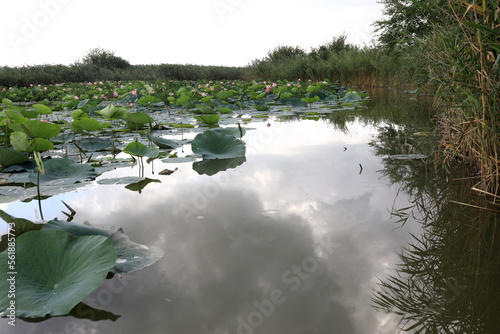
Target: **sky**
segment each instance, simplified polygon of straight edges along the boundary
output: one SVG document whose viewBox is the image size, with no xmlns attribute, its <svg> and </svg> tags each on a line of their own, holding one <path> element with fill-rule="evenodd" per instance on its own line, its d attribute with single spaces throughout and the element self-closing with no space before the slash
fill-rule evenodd
<svg viewBox="0 0 500 334">
<path fill-rule="evenodd" d="M 2 0 L 2 19 L 0 23 L 0 66 L 16 66 L 50 64 L 60 64 L 69 65 L 83 58 L 88 51 L 95 48 L 101 48 L 112 51 L 132 64 L 184 64 L 242 66 L 248 65 L 253 60 L 265 57 L 267 52 L 281 45 L 298 46 L 307 51 L 329 41 L 335 36 L 346 33 L 348 42 L 361 46 L 370 45 L 374 39 L 372 23 L 382 17 L 383 6 L 375 0 L 203 0 L 168 1 L 148 0 L 137 1 L 125 0 L 88 0 L 84 1 L 68 0 Z"/>
</svg>

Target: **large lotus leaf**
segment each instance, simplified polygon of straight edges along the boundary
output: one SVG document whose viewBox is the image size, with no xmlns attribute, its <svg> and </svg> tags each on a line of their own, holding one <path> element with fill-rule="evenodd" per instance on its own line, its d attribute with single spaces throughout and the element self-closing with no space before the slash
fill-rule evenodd
<svg viewBox="0 0 500 334">
<path fill-rule="evenodd" d="M 195 153 L 202 154 L 204 159 L 225 159 L 245 156 L 246 150 L 245 144 L 231 135 L 228 135 L 212 131 L 205 131 L 194 138 L 192 142 L 192 151 Z"/>
<path fill-rule="evenodd" d="M 104 226 L 92 225 L 87 222 L 83 224 L 78 224 L 62 221 L 55 219 L 45 224 L 42 230 L 63 230 L 68 232 L 74 236 L 79 236 L 100 235 L 108 237 L 112 242 L 116 250 L 116 264 L 109 270 L 114 273 L 125 273 L 135 271 L 151 265 L 163 257 L 163 251 L 155 247 L 148 247 L 131 241 L 120 226 Z"/>
<path fill-rule="evenodd" d="M 16 151 L 28 152 L 29 153 L 36 152 L 40 152 L 50 150 L 54 148 L 54 144 L 50 141 L 42 138 L 37 138 L 29 139 L 25 132 L 13 132 L 10 136 L 10 140 L 11 144 Z"/>
<path fill-rule="evenodd" d="M 75 109 L 71 114 L 72 119 L 77 120 L 75 119 L 87 118 L 89 117 L 85 111 L 80 109 Z"/>
<path fill-rule="evenodd" d="M 0 165 L 4 167 L 7 167 L 12 165 L 21 164 L 25 162 L 29 161 L 29 159 L 26 155 L 7 148 L 0 148 Z"/>
<path fill-rule="evenodd" d="M 75 237 L 64 231 L 41 230 L 27 232 L 16 239 L 15 260 L 15 267 L 9 267 L 8 262 L 8 251 L 0 252 L 0 310 L 7 313 L 12 299 L 8 298 L 11 281 L 7 280 L 14 277 L 15 281 L 15 313 L 17 317 L 43 317 L 47 315 L 55 316 L 68 314 L 74 306 L 84 299 L 104 281 L 110 268 L 116 263 L 116 253 L 112 243 L 108 238 L 98 235 Z M 15 276 L 8 273 L 15 270 Z"/>
<path fill-rule="evenodd" d="M 46 105 L 40 104 L 34 104 L 33 107 L 38 114 L 52 114 L 52 110 L 48 107 Z"/>
<path fill-rule="evenodd" d="M 134 156 L 153 158 L 154 158 L 158 157 L 159 153 L 159 149 L 154 147 L 148 147 L 141 143 L 136 141 L 129 143 L 123 150 L 124 153 L 130 154 Z"/>
<path fill-rule="evenodd" d="M 29 120 L 22 123 L 12 124 L 11 127 L 14 131 L 24 132 L 31 138 L 50 138 L 55 137 L 59 134 L 60 126 L 50 123 L 37 120 Z"/>
<path fill-rule="evenodd" d="M 83 131 L 84 130 L 88 132 L 94 131 L 98 131 L 104 127 L 105 126 L 95 119 L 91 118 L 84 118 L 82 119 L 74 120 L 72 123 L 73 129 L 75 133 L 79 133 Z"/>
<path fill-rule="evenodd" d="M 79 164 L 67 158 L 55 158 L 44 161 L 44 166 L 45 174 L 40 174 L 39 179 L 41 184 L 50 182 L 51 183 L 56 183 L 61 185 L 78 183 L 84 180 L 92 179 L 97 176 L 95 170 L 92 166 L 84 164 Z M 30 179 L 33 183 L 36 183 L 37 175 L 36 171 L 29 175 Z"/>
<path fill-rule="evenodd" d="M 208 131 L 213 131 L 215 132 L 234 136 L 235 138 L 239 138 L 245 135 L 246 133 L 246 129 L 242 127 L 238 128 L 234 127 L 226 127 L 224 128 L 219 128 L 211 129 Z M 241 133 L 240 131 L 241 128 Z"/>
<path fill-rule="evenodd" d="M 22 114 L 14 110 L 10 109 L 7 109 L 2 112 L 3 117 L 10 121 L 8 122 L 11 123 L 21 123 L 27 120 Z"/>
<path fill-rule="evenodd" d="M 302 100 L 302 99 L 298 97 L 294 97 L 289 99 L 288 98 L 287 104 L 291 105 L 293 107 L 307 107 L 307 103 L 303 101 Z"/>
<path fill-rule="evenodd" d="M 195 104 L 196 108 L 202 112 L 204 114 L 213 114 L 214 112 L 215 111 L 211 108 L 203 104 Z"/>
<path fill-rule="evenodd" d="M 344 96 L 343 101 L 347 103 L 352 103 L 358 101 L 362 99 L 361 96 L 360 96 L 355 93 L 351 93 Z"/>
<path fill-rule="evenodd" d="M 337 102 L 338 100 L 338 96 L 334 94 L 331 95 L 324 99 L 326 100 L 323 101 L 328 102 Z"/>
<path fill-rule="evenodd" d="M 166 149 L 173 149 L 177 148 L 181 146 L 180 144 L 172 140 L 167 139 L 159 137 L 151 136 L 150 138 L 152 142 L 156 144 L 158 147 Z"/>
<path fill-rule="evenodd" d="M 204 114 L 206 115 L 196 116 L 194 118 L 206 124 L 214 124 L 218 123 L 220 119 L 219 115 L 215 114 Z"/>
<path fill-rule="evenodd" d="M 234 95 L 235 93 L 235 91 L 233 90 L 225 90 L 227 91 L 221 90 L 223 91 L 219 91 L 216 95 L 217 99 L 224 100 Z"/>
<path fill-rule="evenodd" d="M 193 168 L 197 173 L 201 175 L 205 174 L 210 176 L 222 171 L 229 169 L 238 167 L 246 161 L 246 157 L 235 157 L 237 158 L 223 159 L 212 159 L 194 162 L 193 164 Z"/>
<path fill-rule="evenodd" d="M 36 224 L 26 219 L 20 218 L 16 218 L 8 214 L 2 210 L 0 210 L 0 217 L 12 228 L 10 234 L 6 234 L 2 235 L 0 243 L 0 253 L 6 249 L 7 249 L 9 239 L 12 235 L 15 239 L 16 238 L 26 232 L 33 230 L 40 230 L 43 225 L 41 224 Z"/>
<path fill-rule="evenodd" d="M 112 143 L 110 138 L 106 139 L 102 138 L 92 137 L 93 138 L 88 138 L 80 140 L 77 143 L 78 146 L 87 151 L 93 152 L 100 151 L 111 150 L 112 148 Z"/>
<path fill-rule="evenodd" d="M 136 113 L 132 113 L 128 112 L 123 114 L 122 119 L 129 123 L 136 125 L 141 125 L 146 124 L 150 122 L 153 122 L 153 120 L 148 114 L 140 112 Z"/>
<path fill-rule="evenodd" d="M 127 111 L 127 110 L 123 108 L 115 107 L 115 106 L 111 104 L 100 110 L 96 110 L 95 112 L 103 116 L 108 119 L 114 119 L 122 117 Z"/>
<path fill-rule="evenodd" d="M 13 106 L 13 102 L 9 99 L 8 98 L 4 98 L 3 100 L 2 98 L 2 103 L 9 106 Z"/>
</svg>

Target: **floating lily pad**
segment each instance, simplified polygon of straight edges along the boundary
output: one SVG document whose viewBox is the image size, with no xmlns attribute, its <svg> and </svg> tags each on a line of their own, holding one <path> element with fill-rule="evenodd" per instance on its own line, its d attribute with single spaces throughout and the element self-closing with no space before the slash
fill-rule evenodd
<svg viewBox="0 0 500 334">
<path fill-rule="evenodd" d="M 43 317 L 47 315 L 67 315 L 74 306 L 84 299 L 104 281 L 110 268 L 116 263 L 116 253 L 112 243 L 109 239 L 101 235 L 95 235 L 80 237 L 74 237 L 65 231 L 57 230 L 28 231 L 16 239 L 15 294 L 16 317 Z M 7 280 L 13 276 L 7 274 L 13 270 L 8 267 L 8 250 L 0 253 L 0 311 L 8 313 L 7 309 L 12 299 L 8 298 L 8 292 L 11 282 Z"/>
<path fill-rule="evenodd" d="M 106 138 L 90 137 L 92 138 L 87 138 L 77 141 L 77 145 L 86 151 L 93 152 L 108 150 L 112 150 L 112 145 L 111 140 L 110 138 L 104 139 Z"/>
<path fill-rule="evenodd" d="M 219 128 L 211 129 L 208 131 L 213 131 L 219 133 L 221 133 L 227 135 L 231 135 L 235 137 L 235 138 L 239 138 L 245 135 L 246 133 L 246 128 L 240 127 L 242 128 L 232 127 L 227 127 L 223 128 Z M 241 128 L 241 133 L 240 131 Z"/>
<path fill-rule="evenodd" d="M 109 178 L 98 180 L 97 183 L 103 185 L 109 185 L 124 184 L 128 184 L 136 182 L 138 182 L 144 179 L 144 178 L 136 176 L 128 176 L 124 177 Z"/>
<path fill-rule="evenodd" d="M 7 148 L 0 148 L 0 165 L 4 167 L 6 167 L 23 163 L 29 161 L 29 159 L 26 155 Z"/>
<path fill-rule="evenodd" d="M 393 155 L 389 156 L 393 159 L 400 160 L 423 159 L 426 159 L 427 157 L 426 155 L 418 154 L 399 154 L 395 155 Z"/>
<path fill-rule="evenodd" d="M 63 230 L 68 232 L 74 236 L 82 236 L 99 235 L 108 237 L 112 242 L 116 250 L 117 259 L 115 264 L 109 271 L 116 273 L 125 273 L 135 271 L 151 265 L 160 259 L 163 255 L 163 251 L 155 247 L 149 248 L 143 245 L 130 241 L 127 235 L 124 233 L 122 228 L 117 226 L 104 226 L 92 225 L 87 222 L 83 224 L 78 224 L 62 221 L 55 219 L 47 223 L 42 230 Z"/>
<path fill-rule="evenodd" d="M 190 155 L 183 157 L 175 157 L 163 159 L 161 161 L 165 163 L 180 163 L 193 162 L 203 158 L 201 154 L 192 154 L 194 155 Z"/>
<path fill-rule="evenodd" d="M 346 103 L 352 103 L 358 101 L 362 99 L 358 94 L 354 93 L 351 93 L 344 96 L 343 101 Z"/>
<path fill-rule="evenodd" d="M 194 138 L 192 142 L 192 152 L 202 154 L 204 159 L 225 159 L 245 156 L 246 151 L 245 144 L 233 136 L 220 133 L 213 131 L 205 131 Z"/>
<path fill-rule="evenodd" d="M 86 180 L 95 178 L 97 175 L 93 167 L 85 164 L 79 164 L 67 158 L 58 158 L 44 161 L 45 174 L 40 174 L 40 184 L 46 183 L 69 184 L 78 183 Z M 29 175 L 30 180 L 34 183 L 36 183 L 37 175 L 36 171 Z"/>
<path fill-rule="evenodd" d="M 174 149 L 180 147 L 181 145 L 175 141 L 159 137 L 152 136 L 151 138 L 150 136 L 151 141 L 157 145 L 159 147 L 165 149 Z"/>
</svg>

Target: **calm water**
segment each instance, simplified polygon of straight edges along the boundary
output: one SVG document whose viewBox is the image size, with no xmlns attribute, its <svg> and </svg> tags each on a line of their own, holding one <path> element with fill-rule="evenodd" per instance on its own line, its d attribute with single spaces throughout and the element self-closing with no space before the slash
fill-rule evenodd
<svg viewBox="0 0 500 334">
<path fill-rule="evenodd" d="M 15 329 L 0 320 L 1 333 L 261 333 L 360 333 L 375 334 L 396 333 L 397 318 L 372 309 L 370 298 L 379 278 L 390 274 L 398 261 L 397 253 L 410 240 L 409 233 L 420 235 L 420 225 L 409 223 L 402 227 L 391 221 L 391 208 L 409 206 L 408 177 L 422 179 L 421 175 L 411 176 L 406 163 L 390 162 L 387 158 L 390 151 L 405 146 L 404 138 L 393 134 L 398 128 L 410 133 L 421 131 L 428 118 L 427 105 L 410 101 L 407 96 L 399 102 L 374 93 L 371 109 L 314 121 L 297 119 L 281 123 L 273 117 L 268 121 L 248 124 L 251 128 L 244 137 L 247 147 L 246 161 L 239 166 L 210 176 L 197 174 L 191 163 L 165 164 L 158 161 L 144 168 L 147 177 L 159 179 L 162 183 L 151 183 L 141 193 L 129 191 L 122 185 L 91 185 L 74 192 L 49 198 L 43 202 L 44 217 L 65 219 L 61 198 L 77 211 L 74 221 L 121 226 L 133 242 L 161 247 L 166 253 L 161 260 L 148 268 L 108 280 L 83 302 L 97 310 L 81 312 L 81 317 L 90 317 L 94 321 L 73 317 L 57 317 L 38 323 L 18 321 Z M 11 215 L 34 220 L 38 204 L 34 202 L 1 205 Z M 98 179 L 129 175 L 137 177 L 139 170 L 135 167 L 118 170 L 101 175 Z M 158 170 L 177 168 L 170 176 L 157 175 Z M 191 153 L 187 146 L 178 150 L 180 155 Z"/>
</svg>

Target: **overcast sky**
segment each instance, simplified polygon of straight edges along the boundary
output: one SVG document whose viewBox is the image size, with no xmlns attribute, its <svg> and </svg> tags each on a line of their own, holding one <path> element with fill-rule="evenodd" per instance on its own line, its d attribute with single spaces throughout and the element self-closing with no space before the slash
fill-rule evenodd
<svg viewBox="0 0 500 334">
<path fill-rule="evenodd" d="M 169 1 L 147 0 L 138 1 L 124 0 L 89 0 L 85 1 L 67 0 L 3 0 L 2 5 L 0 66 L 16 66 L 42 64 L 70 64 L 81 58 L 91 49 L 98 47 L 113 51 L 133 64 L 153 64 L 166 63 L 243 66 L 258 58 L 263 58 L 268 51 L 280 45 L 300 46 L 307 51 L 345 32 L 349 42 L 359 45 L 370 44 L 373 39 L 371 24 L 381 17 L 383 6 L 372 0 L 201 0 Z"/>
</svg>

